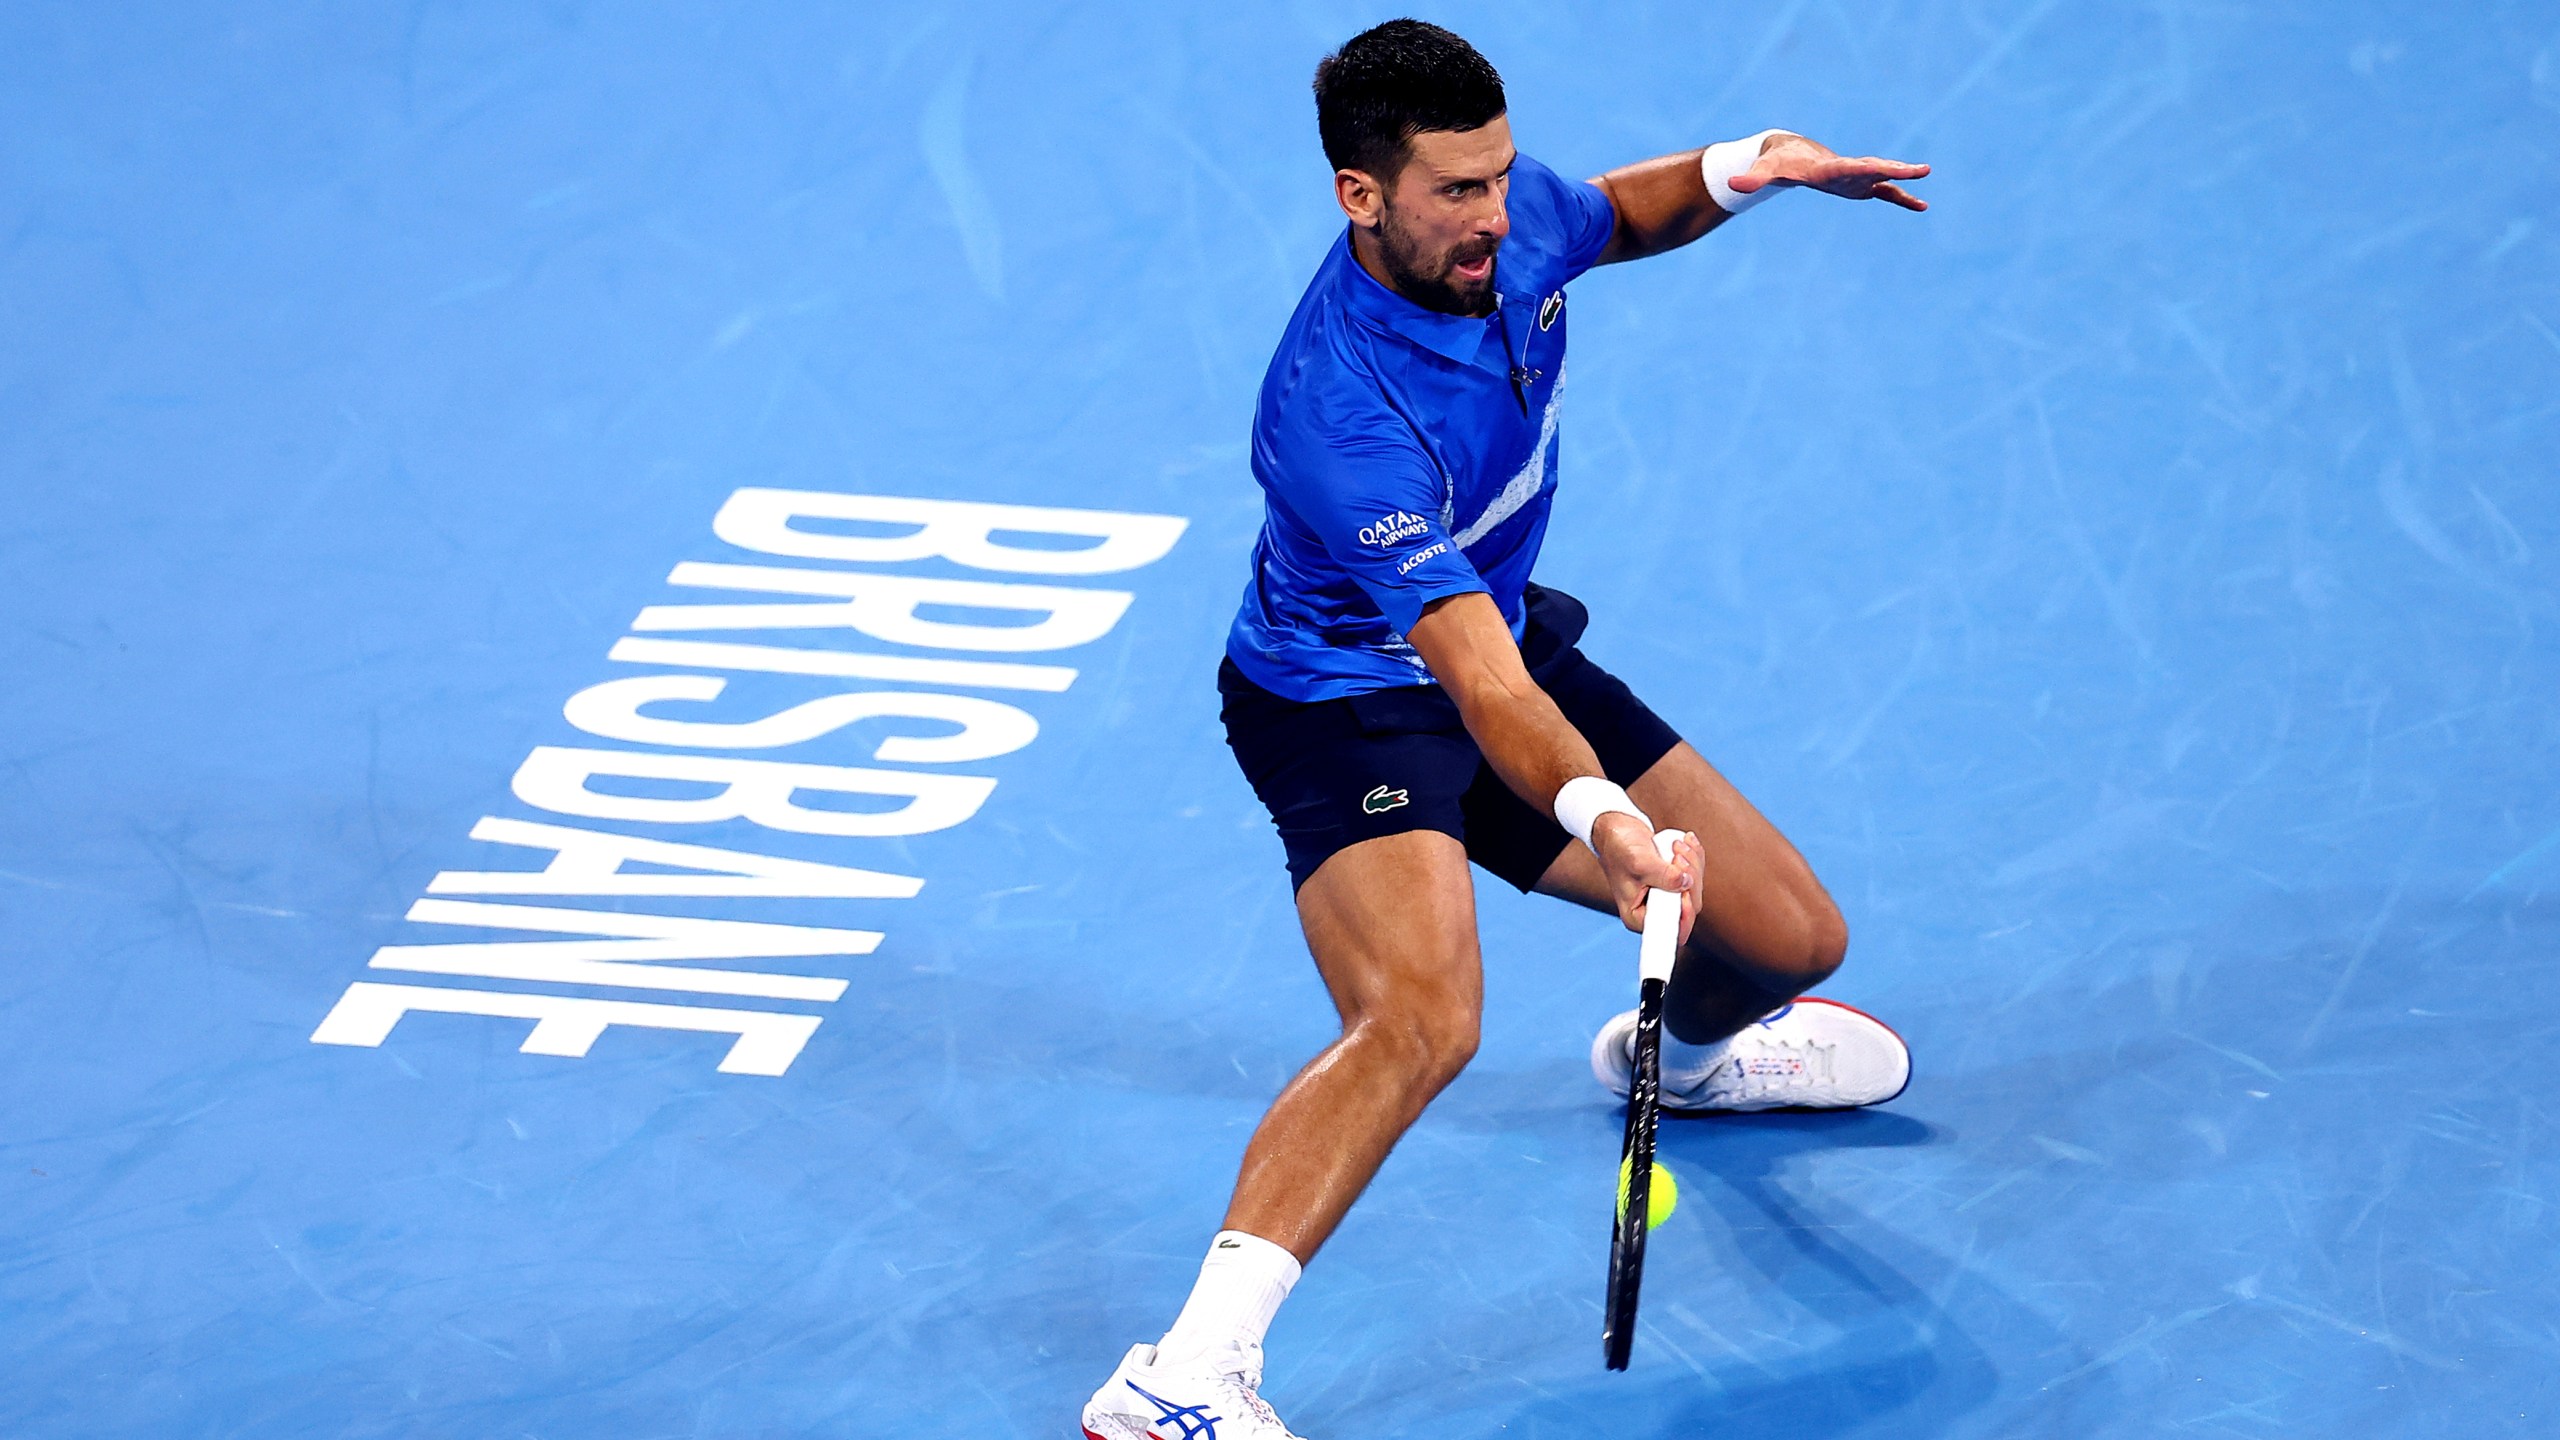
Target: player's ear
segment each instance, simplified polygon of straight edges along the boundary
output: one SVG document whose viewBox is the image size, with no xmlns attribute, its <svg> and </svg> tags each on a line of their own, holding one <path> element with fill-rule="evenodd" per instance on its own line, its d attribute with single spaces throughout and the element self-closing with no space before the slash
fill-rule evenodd
<svg viewBox="0 0 2560 1440">
<path fill-rule="evenodd" d="M 1375 229 L 1380 222 L 1385 202 L 1383 192 L 1375 179 L 1364 171 L 1345 169 L 1335 172 L 1336 195 L 1339 206 L 1354 225 Z"/>
</svg>

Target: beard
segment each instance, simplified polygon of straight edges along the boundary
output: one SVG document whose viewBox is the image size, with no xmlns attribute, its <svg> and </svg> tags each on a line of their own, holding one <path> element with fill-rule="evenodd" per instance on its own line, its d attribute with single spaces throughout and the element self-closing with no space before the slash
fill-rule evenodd
<svg viewBox="0 0 2560 1440">
<path fill-rule="evenodd" d="M 1422 242 L 1401 227 L 1391 205 L 1382 216 L 1379 233 L 1381 261 L 1397 291 L 1428 309 L 1464 317 L 1481 317 L 1493 313 L 1496 271 L 1490 269 L 1482 281 L 1467 282 L 1454 278 L 1454 267 L 1493 256 L 1502 242 L 1497 238 L 1472 239 L 1437 255 L 1424 254 Z"/>
</svg>

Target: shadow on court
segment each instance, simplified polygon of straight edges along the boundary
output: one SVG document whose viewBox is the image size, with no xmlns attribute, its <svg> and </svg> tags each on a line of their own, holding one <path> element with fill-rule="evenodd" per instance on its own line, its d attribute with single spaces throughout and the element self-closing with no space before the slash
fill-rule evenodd
<svg viewBox="0 0 2560 1440">
<path fill-rule="evenodd" d="M 2035 1331 L 2057 1352 L 2069 1344 L 2018 1302 L 1967 1271 L 1966 1257 L 1937 1254 L 1894 1230 L 1885 1217 L 1813 1197 L 1801 1177 L 1810 1162 L 1843 1163 L 1860 1154 L 1954 1144 L 1954 1132 L 1908 1115 L 1879 1110 L 1840 1115 L 1782 1113 L 1669 1120 L 1661 1136 L 1661 1155 L 1685 1181 L 1677 1227 L 1718 1231 L 1710 1262 L 1747 1273 L 1756 1297 L 1750 1314 L 1719 1313 L 1685 1295 L 1693 1276 L 1660 1267 L 1664 1254 L 1690 1259 L 1680 1241 L 1658 1248 L 1640 1329 L 1636 1372 L 1524 1408 L 1511 1420 L 1513 1434 L 1562 1437 L 1587 1434 L 1592 1404 L 1603 1396 L 1632 1418 L 1630 1434 L 1677 1436 L 1740 1433 L 1780 1438 L 1943 1433 L 1998 1393 L 2000 1374 L 1978 1333 L 1995 1329 L 2005 1350 Z M 2103 1413 L 2110 1400 L 2103 1389 L 2086 1389 L 2043 1408 L 2044 1420 L 2066 1426 L 2073 1415 Z"/>
</svg>

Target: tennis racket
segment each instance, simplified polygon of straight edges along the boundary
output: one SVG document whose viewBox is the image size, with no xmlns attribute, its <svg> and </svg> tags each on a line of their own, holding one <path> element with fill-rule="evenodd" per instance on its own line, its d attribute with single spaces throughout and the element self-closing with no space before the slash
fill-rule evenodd
<svg viewBox="0 0 2560 1440">
<path fill-rule="evenodd" d="M 1659 1117 L 1660 1046 L 1664 997 L 1676 956 L 1683 897 L 1678 891 L 1651 890 L 1640 945 L 1639 1005 L 1621 1173 L 1627 1176 L 1625 1197 L 1615 1216 L 1607 1282 L 1603 1342 L 1606 1367 L 1614 1372 L 1627 1369 L 1635 1333 L 1639 1292 L 1648 1234 L 1650 1191 Z M 1667 862 L 1683 832 L 1665 830 L 1655 836 L 1657 850 Z"/>
</svg>

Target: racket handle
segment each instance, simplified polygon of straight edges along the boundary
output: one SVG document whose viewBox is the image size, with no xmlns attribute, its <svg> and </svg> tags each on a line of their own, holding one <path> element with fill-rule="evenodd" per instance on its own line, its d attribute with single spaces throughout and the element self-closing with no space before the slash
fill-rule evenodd
<svg viewBox="0 0 2560 1440">
<path fill-rule="evenodd" d="M 1684 898 L 1679 892 L 1656 888 L 1650 891 L 1640 946 L 1640 979 L 1667 982 L 1671 975 L 1677 952 L 1679 926 Z M 1685 832 L 1665 830 L 1655 834 L 1657 852 L 1666 862 L 1672 857 L 1674 844 L 1685 837 Z"/>
</svg>

